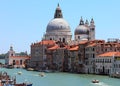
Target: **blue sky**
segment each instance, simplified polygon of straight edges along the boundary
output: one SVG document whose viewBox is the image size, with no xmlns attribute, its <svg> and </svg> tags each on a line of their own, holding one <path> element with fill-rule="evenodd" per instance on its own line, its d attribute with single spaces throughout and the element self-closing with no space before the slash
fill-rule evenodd
<svg viewBox="0 0 120 86">
<path fill-rule="evenodd" d="M 0 0 L 0 53 L 6 53 L 9 49 L 9 48 L 11 44 L 13 46 L 15 51 L 18 52 L 24 51 L 28 51 L 29 54 L 30 52 L 30 44 L 41 40 L 43 34 L 45 33 L 47 25 L 52 18 L 53 20 L 55 10 L 57 6 L 58 2 L 59 3 L 62 10 L 63 16 L 64 18 L 70 25 L 72 33 L 74 36 L 74 31 L 77 26 L 78 26 L 81 16 L 82 16 L 84 20 L 88 19 L 90 21 L 91 18 L 93 18 L 95 22 L 96 28 L 96 39 L 102 39 L 107 40 L 107 38 L 120 38 L 120 0 Z"/>
</svg>

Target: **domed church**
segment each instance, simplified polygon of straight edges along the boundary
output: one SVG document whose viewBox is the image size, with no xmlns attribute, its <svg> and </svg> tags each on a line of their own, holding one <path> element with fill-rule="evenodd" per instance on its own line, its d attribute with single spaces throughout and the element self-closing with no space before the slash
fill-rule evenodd
<svg viewBox="0 0 120 86">
<path fill-rule="evenodd" d="M 46 29 L 46 33 L 44 39 L 47 40 L 51 40 L 60 41 L 65 43 L 70 41 L 72 39 L 72 35 L 71 30 L 69 25 L 65 19 L 63 17 L 62 11 L 59 5 L 59 3 L 55 11 L 54 17 L 48 24 Z"/>
<path fill-rule="evenodd" d="M 44 35 L 43 40 L 40 40 L 42 41 L 36 43 L 32 43 L 31 48 L 31 54 L 30 65 L 27 65 L 34 68 L 37 68 L 34 70 L 45 69 L 51 69 L 49 70 L 56 68 L 55 70 L 57 70 L 57 69 L 61 71 L 63 70 L 63 64 L 65 63 L 66 68 L 68 68 L 67 72 L 72 66 L 71 64 L 75 65 L 77 64 L 73 62 L 84 62 L 85 54 L 84 50 L 83 49 L 86 45 L 87 44 L 80 45 L 80 47 L 82 46 L 83 48 L 79 48 L 79 45 L 81 43 L 86 43 L 86 40 L 88 41 L 91 40 L 95 40 L 95 28 L 94 21 L 92 18 L 89 25 L 89 23 L 87 19 L 84 23 L 84 21 L 81 16 L 80 22 L 76 28 L 74 32 L 74 38 L 72 41 L 72 34 L 70 26 L 66 20 L 63 17 L 62 11 L 59 5 L 59 3 L 56 9 L 54 14 L 54 18 L 49 22 L 46 28 L 46 33 Z M 78 63 L 78 67 L 80 65 L 81 63 Z M 84 39 L 85 41 L 83 41 Z M 69 65 L 70 63 L 70 67 Z M 73 58 L 74 57 L 76 58 Z M 64 62 L 65 61 L 67 62 Z"/>
<path fill-rule="evenodd" d="M 47 40 L 53 40 L 62 42 L 66 43 L 70 42 L 68 43 L 72 42 L 72 35 L 70 27 L 68 23 L 63 17 L 62 11 L 59 5 L 59 3 L 55 11 L 54 18 L 49 22 L 47 26 L 45 36 L 44 34 L 44 39 Z M 93 18 L 91 19 L 90 24 L 90 26 L 88 20 L 86 20 L 85 24 L 84 21 L 82 18 L 83 17 L 81 17 L 79 25 L 77 26 L 74 32 L 74 41 L 90 40 L 94 40 L 95 38 L 95 27 Z"/>
</svg>

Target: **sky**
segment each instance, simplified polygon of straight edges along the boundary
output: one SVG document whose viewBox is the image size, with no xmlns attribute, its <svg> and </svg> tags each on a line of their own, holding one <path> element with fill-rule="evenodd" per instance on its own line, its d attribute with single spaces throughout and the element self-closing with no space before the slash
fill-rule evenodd
<svg viewBox="0 0 120 86">
<path fill-rule="evenodd" d="M 71 28 L 72 34 L 74 39 L 74 31 L 75 29 L 79 24 L 81 16 L 82 16 L 84 20 L 88 19 L 90 22 L 91 18 L 93 18 L 95 22 L 96 29 L 96 39 L 101 39 L 106 40 L 109 38 L 120 38 L 120 0 L 0 0 L 0 54 L 5 53 L 7 53 L 11 45 L 17 53 L 19 52 L 21 52 L 28 51 L 26 52 L 30 53 L 30 45 L 35 42 L 39 42 L 42 38 L 43 34 L 45 34 L 47 25 L 49 22 L 49 21 L 53 19 L 55 10 L 57 6 L 58 2 L 62 11 L 64 19 L 68 22 Z"/>
</svg>

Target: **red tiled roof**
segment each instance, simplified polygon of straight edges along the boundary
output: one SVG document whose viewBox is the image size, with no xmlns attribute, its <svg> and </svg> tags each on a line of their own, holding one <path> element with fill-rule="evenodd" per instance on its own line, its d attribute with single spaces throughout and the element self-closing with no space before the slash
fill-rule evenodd
<svg viewBox="0 0 120 86">
<path fill-rule="evenodd" d="M 75 46 L 69 49 L 71 51 L 77 51 L 79 48 L 79 46 Z"/>
<path fill-rule="evenodd" d="M 27 56 L 12 56 L 9 58 L 24 58 L 29 59 L 31 57 Z"/>
<path fill-rule="evenodd" d="M 47 45 L 51 45 L 55 44 L 55 41 L 51 40 L 44 40 L 40 42 L 40 44 Z"/>
<path fill-rule="evenodd" d="M 57 45 L 54 46 L 47 49 L 50 50 L 55 50 L 59 48 L 59 46 Z"/>
<path fill-rule="evenodd" d="M 79 44 L 85 44 L 89 41 L 85 40 L 84 41 L 80 41 Z"/>
<path fill-rule="evenodd" d="M 43 45 L 54 45 L 55 43 L 55 41 L 53 40 L 45 40 L 35 43 L 33 43 L 32 46 L 36 45 L 40 45 L 38 44 Z"/>
<path fill-rule="evenodd" d="M 120 52 L 108 52 L 98 55 L 98 57 L 107 57 L 116 56 L 120 56 Z"/>
<path fill-rule="evenodd" d="M 67 46 L 63 47 L 66 49 L 70 49 L 70 46 L 65 45 Z"/>
<path fill-rule="evenodd" d="M 96 43 L 91 43 L 93 44 L 90 44 L 86 47 L 92 47 L 96 46 Z"/>
</svg>

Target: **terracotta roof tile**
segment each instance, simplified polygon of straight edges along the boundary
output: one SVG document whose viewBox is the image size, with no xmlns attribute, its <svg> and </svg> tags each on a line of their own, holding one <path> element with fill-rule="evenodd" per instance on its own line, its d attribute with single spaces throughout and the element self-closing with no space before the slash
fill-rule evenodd
<svg viewBox="0 0 120 86">
<path fill-rule="evenodd" d="M 91 43 L 93 44 L 89 44 L 88 46 L 85 47 L 92 47 L 96 46 L 96 43 Z"/>
<path fill-rule="evenodd" d="M 85 44 L 89 41 L 85 40 L 84 41 L 80 41 L 79 44 Z"/>
<path fill-rule="evenodd" d="M 51 45 L 55 44 L 55 41 L 51 40 L 44 40 L 40 42 L 40 44 L 47 45 Z"/>
<path fill-rule="evenodd" d="M 9 58 L 28 58 L 29 59 L 31 57 L 27 56 L 12 56 Z"/>
<path fill-rule="evenodd" d="M 55 43 L 55 41 L 53 40 L 45 40 L 35 43 L 33 43 L 32 46 L 36 45 L 40 45 L 38 44 L 43 45 L 54 45 Z"/>
<path fill-rule="evenodd" d="M 98 57 L 107 57 L 116 56 L 120 56 L 120 52 L 108 52 L 98 55 Z"/>
<path fill-rule="evenodd" d="M 55 50 L 59 48 L 59 46 L 57 45 L 54 46 L 47 49 L 50 50 Z"/>
<path fill-rule="evenodd" d="M 75 46 L 69 49 L 71 51 L 78 51 L 79 47 L 80 46 Z"/>
</svg>

